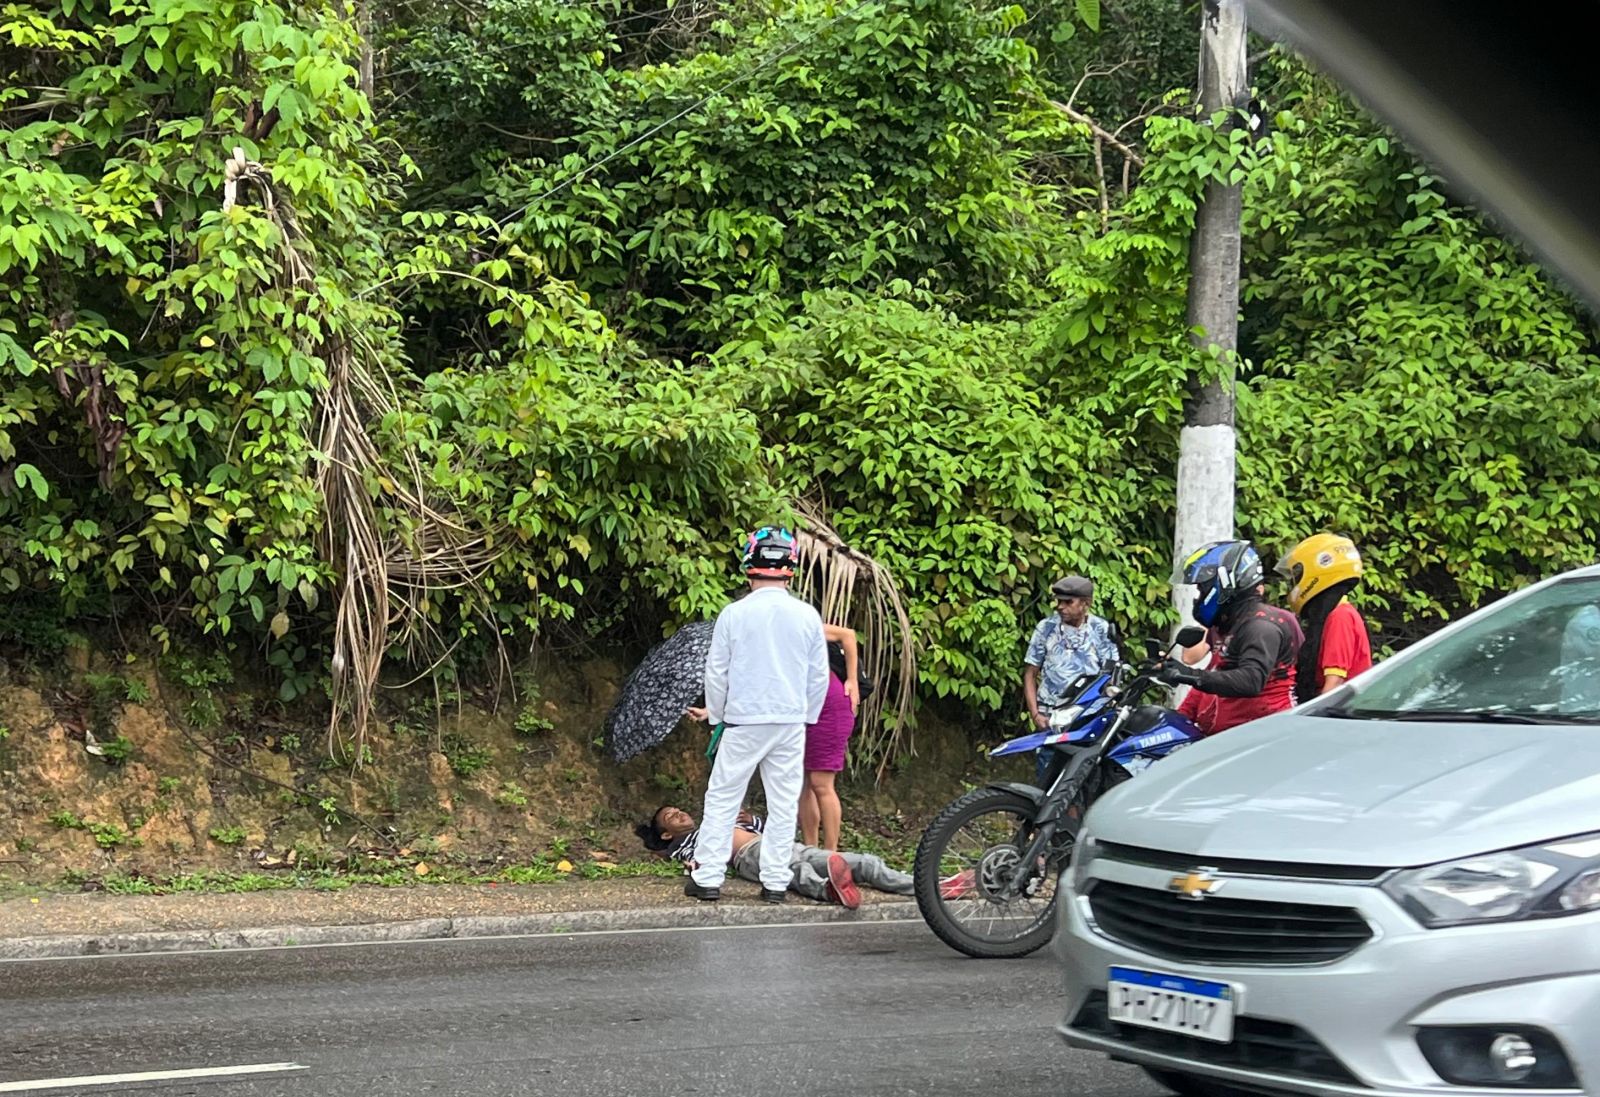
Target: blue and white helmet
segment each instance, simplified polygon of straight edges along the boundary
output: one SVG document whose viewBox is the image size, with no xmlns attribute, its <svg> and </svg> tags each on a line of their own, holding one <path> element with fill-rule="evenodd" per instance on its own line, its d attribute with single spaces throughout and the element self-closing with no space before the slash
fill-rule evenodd
<svg viewBox="0 0 1600 1097">
<path fill-rule="evenodd" d="M 1186 582 L 1197 587 L 1197 594 L 1193 609 L 1194 618 L 1200 625 L 1211 627 L 1229 606 L 1253 595 L 1265 576 L 1264 567 L 1251 542 L 1243 540 L 1212 542 L 1193 552 L 1185 561 L 1184 576 Z"/>
</svg>

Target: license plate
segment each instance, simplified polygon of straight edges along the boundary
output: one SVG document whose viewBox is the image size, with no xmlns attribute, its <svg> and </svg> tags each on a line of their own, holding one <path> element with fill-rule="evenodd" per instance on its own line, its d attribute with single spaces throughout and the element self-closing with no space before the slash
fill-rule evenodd
<svg viewBox="0 0 1600 1097">
<path fill-rule="evenodd" d="M 1128 968 L 1112 967 L 1109 974 L 1109 1016 L 1112 1021 L 1187 1035 L 1220 1043 L 1232 1042 L 1235 1002 L 1233 991 L 1229 985 Z"/>
</svg>

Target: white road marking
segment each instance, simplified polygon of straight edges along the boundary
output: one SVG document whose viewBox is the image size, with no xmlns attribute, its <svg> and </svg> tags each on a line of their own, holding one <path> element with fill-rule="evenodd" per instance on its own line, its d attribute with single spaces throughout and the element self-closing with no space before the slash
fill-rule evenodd
<svg viewBox="0 0 1600 1097">
<path fill-rule="evenodd" d="M 538 932 L 353 942 L 334 942 L 257 946 L 245 948 L 207 948 L 49 957 L 0 958 L 0 966 L 15 964 L 41 964 L 204 955 L 218 957 L 231 954 L 342 948 L 459 944 L 477 942 L 666 933 L 695 933 L 737 930 L 744 931 L 783 929 L 922 925 L 922 918 L 873 918 L 860 920 L 835 920 L 761 924 L 665 926 L 572 931 L 552 930 Z"/>
<path fill-rule="evenodd" d="M 202 1068 L 29 1080 L 0 1083 L 0 1093 L 23 1092 L 91 1086 L 104 1086 L 166 1080 L 215 1078 L 306 1070 L 306 1066 L 293 1063 L 269 1063 L 222 1067 Z"/>
</svg>

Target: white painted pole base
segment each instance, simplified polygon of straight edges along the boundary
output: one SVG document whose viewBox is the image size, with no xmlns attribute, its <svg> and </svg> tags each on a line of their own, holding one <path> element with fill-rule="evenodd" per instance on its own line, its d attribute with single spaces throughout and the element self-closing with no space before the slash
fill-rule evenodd
<svg viewBox="0 0 1600 1097">
<path fill-rule="evenodd" d="M 1184 561 L 1193 551 L 1210 542 L 1234 537 L 1234 519 L 1236 434 L 1231 424 L 1206 426 L 1185 426 L 1180 432 L 1180 448 L 1177 472 L 1177 504 L 1174 552 L 1173 599 L 1182 626 L 1195 624 L 1192 613 L 1197 588 L 1182 582 Z M 1180 704 L 1189 689 L 1181 686 L 1174 694 L 1172 704 Z"/>
<path fill-rule="evenodd" d="M 1184 624 L 1194 624 L 1191 614 L 1195 593 L 1194 588 L 1181 582 L 1183 562 L 1191 552 L 1210 542 L 1234 537 L 1234 520 L 1236 436 L 1232 425 L 1207 426 L 1187 426 L 1181 429 L 1176 491 L 1177 499 L 1173 581 L 1175 605 Z"/>
</svg>

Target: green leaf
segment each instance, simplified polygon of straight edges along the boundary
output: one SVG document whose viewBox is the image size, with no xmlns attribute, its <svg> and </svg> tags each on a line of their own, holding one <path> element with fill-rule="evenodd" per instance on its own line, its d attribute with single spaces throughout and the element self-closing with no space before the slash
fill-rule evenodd
<svg viewBox="0 0 1600 1097">
<path fill-rule="evenodd" d="M 1075 0 L 1075 6 L 1079 19 L 1091 30 L 1096 32 L 1100 30 L 1101 11 L 1100 0 Z"/>
<path fill-rule="evenodd" d="M 22 463 L 15 466 L 12 471 L 15 483 L 21 488 L 30 489 L 41 502 L 49 498 L 49 487 L 45 479 L 35 466 L 26 463 Z"/>
</svg>

